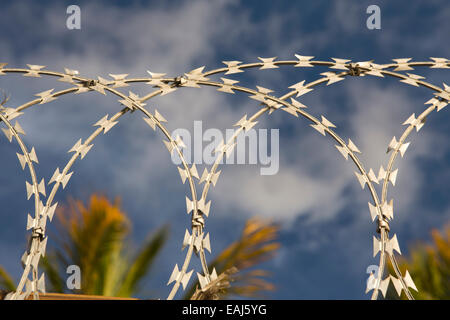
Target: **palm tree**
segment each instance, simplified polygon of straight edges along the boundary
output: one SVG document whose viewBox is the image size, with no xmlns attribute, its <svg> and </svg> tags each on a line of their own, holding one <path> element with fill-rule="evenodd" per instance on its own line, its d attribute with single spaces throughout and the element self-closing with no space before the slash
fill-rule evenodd
<svg viewBox="0 0 450 320">
<path fill-rule="evenodd" d="M 399 261 L 400 269 L 409 271 L 419 292 L 412 291 L 413 295 L 416 299 L 435 300 L 450 300 L 450 224 L 448 224 L 441 233 L 436 229 L 431 230 L 432 240 L 431 244 L 418 243 L 411 248 L 410 253 L 407 257 L 401 257 Z M 392 288 L 389 288 L 387 298 L 398 299 L 397 295 Z M 401 298 L 406 299 L 403 293 Z"/>
<path fill-rule="evenodd" d="M 72 264 L 79 266 L 82 273 L 80 293 L 92 295 L 101 295 L 121 297 L 128 297 L 138 291 L 139 284 L 148 271 L 166 240 L 168 235 L 168 228 L 164 226 L 149 236 L 142 246 L 134 253 L 129 250 L 130 246 L 127 240 L 130 230 L 130 224 L 125 213 L 120 208 L 118 199 L 112 205 L 105 197 L 93 195 L 87 208 L 79 201 L 70 200 L 68 207 L 63 209 L 58 216 L 62 231 L 59 235 L 58 247 L 41 262 L 49 281 L 51 291 L 58 292 L 64 292 L 66 288 L 64 278 L 67 276 L 62 268 Z"/>
<path fill-rule="evenodd" d="M 228 276 L 223 279 L 234 282 L 229 288 L 223 288 L 220 293 L 220 297 L 223 298 L 230 296 L 256 297 L 263 298 L 263 292 L 267 291 L 271 291 L 275 289 L 274 285 L 264 278 L 270 275 L 267 271 L 260 269 L 253 269 L 254 266 L 273 257 L 276 252 L 280 247 L 280 243 L 274 241 L 278 236 L 279 226 L 275 224 L 256 218 L 252 218 L 246 222 L 240 238 L 231 244 L 220 253 L 209 265 L 209 271 L 215 268 L 218 274 L 224 273 Z M 193 297 L 199 296 L 198 281 L 186 293 L 185 298 Z"/>
<path fill-rule="evenodd" d="M 110 203 L 106 197 L 93 194 L 87 207 L 80 201 L 70 200 L 68 206 L 62 206 L 57 214 L 58 220 L 58 233 L 56 246 L 41 261 L 41 266 L 46 274 L 49 292 L 68 293 L 80 293 L 90 295 L 99 295 L 119 297 L 131 297 L 140 291 L 143 280 L 148 274 L 168 236 L 168 227 L 164 226 L 149 234 L 148 238 L 136 252 L 130 252 L 129 237 L 131 226 L 126 214 L 120 208 L 119 200 Z M 207 290 L 197 290 L 194 295 L 196 287 L 192 286 L 185 298 L 202 299 L 223 298 L 229 295 L 255 296 L 266 290 L 273 290 L 274 286 L 263 278 L 269 274 L 262 270 L 245 271 L 259 263 L 272 257 L 280 245 L 274 241 L 277 237 L 278 226 L 255 218 L 247 222 L 240 239 L 229 246 L 211 263 L 211 268 L 215 267 L 219 275 L 219 280 L 225 280 L 225 287 L 221 282 L 220 295 L 210 295 Z M 67 276 L 65 268 L 69 265 L 78 265 L 82 273 L 80 289 L 68 290 L 65 281 Z M 10 291 L 15 290 L 14 282 L 0 265 L 0 287 Z M 216 292 L 219 285 L 208 289 Z M 231 288 L 227 288 L 230 280 L 234 282 Z M 236 267 L 241 270 L 238 273 Z"/>
</svg>

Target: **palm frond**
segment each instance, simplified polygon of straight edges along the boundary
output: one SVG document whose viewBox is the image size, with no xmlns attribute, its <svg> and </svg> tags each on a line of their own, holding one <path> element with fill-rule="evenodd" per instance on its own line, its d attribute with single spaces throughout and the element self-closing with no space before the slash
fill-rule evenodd
<svg viewBox="0 0 450 320">
<path fill-rule="evenodd" d="M 59 293 L 65 292 L 65 282 L 63 278 L 62 278 L 58 269 L 59 264 L 57 259 L 54 254 L 49 253 L 45 256 L 40 259 L 40 265 L 45 273 L 47 285 L 47 290 L 50 292 L 61 292 Z"/>
<path fill-rule="evenodd" d="M 195 291 L 191 296 L 190 300 L 217 300 L 221 298 L 226 293 L 226 289 L 230 288 L 230 282 L 234 281 L 233 275 L 238 272 L 237 268 L 233 268 L 229 269 L 218 275 L 217 279 L 210 282 L 205 288 L 201 289 L 196 286 Z"/>
<path fill-rule="evenodd" d="M 163 226 L 141 247 L 129 268 L 127 271 L 125 278 L 118 293 L 118 296 L 127 297 L 138 290 L 138 285 L 142 279 L 148 272 L 156 257 L 162 248 L 166 241 L 168 236 L 168 226 Z"/>
<path fill-rule="evenodd" d="M 118 199 L 113 205 L 103 196 L 93 194 L 90 199 L 88 207 L 85 207 L 81 201 L 70 200 L 68 207 L 62 207 L 57 214 L 61 229 L 61 237 L 64 239 L 60 245 L 62 249 L 56 250 L 59 262 L 70 262 L 79 266 L 82 271 L 82 285 L 81 292 L 87 294 L 111 294 L 115 289 L 111 283 L 117 282 L 121 275 L 117 273 L 115 268 L 120 265 L 117 260 L 123 247 L 123 242 L 129 231 L 129 223 L 125 213 L 120 210 Z"/>
<path fill-rule="evenodd" d="M 59 292 L 64 292 L 65 285 L 61 279 L 66 277 L 63 270 L 58 270 L 59 266 L 67 267 L 71 263 L 79 266 L 81 271 L 81 289 L 76 292 L 84 294 L 129 297 L 137 292 L 140 283 L 147 274 L 156 256 L 160 251 L 167 238 L 167 227 L 161 228 L 142 246 L 133 259 L 130 253 L 129 244 L 127 240 L 131 227 L 125 212 L 121 211 L 119 199 L 112 204 L 106 197 L 94 194 L 90 198 L 89 202 L 86 207 L 81 201 L 71 199 L 68 205 L 60 207 L 57 213 L 59 234 L 57 238 L 61 239 L 56 247 L 47 256 L 42 265 L 49 275 L 51 288 Z"/>
<path fill-rule="evenodd" d="M 9 97 L 3 89 L 0 89 L 1 95 L 0 102 L 0 106 L 3 106 L 9 99 Z"/>
<path fill-rule="evenodd" d="M 240 239 L 232 243 L 219 254 L 209 265 L 210 270 L 216 268 L 217 273 L 220 274 L 232 268 L 237 268 L 238 272 L 233 277 L 233 282 L 230 287 L 222 292 L 222 298 L 232 295 L 250 297 L 263 297 L 263 292 L 274 290 L 275 286 L 265 279 L 269 276 L 269 273 L 263 270 L 250 270 L 255 266 L 273 257 L 280 245 L 276 240 L 278 236 L 279 226 L 269 221 L 263 220 L 259 218 L 253 218 L 247 221 L 241 235 Z M 186 293 L 185 298 L 188 299 L 193 295 L 197 282 Z"/>
<path fill-rule="evenodd" d="M 410 255 L 399 258 L 399 266 L 402 271 L 408 270 L 412 277 L 419 292 L 412 291 L 413 296 L 417 299 L 432 300 L 430 299 L 446 300 L 450 299 L 450 224 L 448 224 L 442 233 L 437 230 L 432 230 L 431 234 L 433 240 L 431 244 L 419 243 L 415 244 L 410 250 Z M 398 299 L 397 294 L 393 292 L 393 287 L 388 288 L 388 299 Z M 403 293 L 401 299 L 407 298 Z M 392 265 L 389 270 L 392 272 Z"/>
<path fill-rule="evenodd" d="M 16 290 L 16 286 L 14 281 L 8 272 L 1 266 L 0 267 L 0 288 L 1 288 L 6 291 L 14 291 Z"/>
</svg>

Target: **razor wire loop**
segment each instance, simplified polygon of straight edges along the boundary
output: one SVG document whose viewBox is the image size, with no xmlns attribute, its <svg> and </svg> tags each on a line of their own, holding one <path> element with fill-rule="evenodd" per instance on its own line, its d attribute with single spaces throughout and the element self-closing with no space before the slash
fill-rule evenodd
<svg viewBox="0 0 450 320">
<path fill-rule="evenodd" d="M 402 158 L 410 143 L 405 143 L 406 139 L 415 127 L 417 132 L 421 129 L 425 122 L 426 117 L 436 109 L 438 113 L 439 111 L 448 104 L 449 99 L 448 87 L 444 84 L 444 91 L 434 95 L 438 97 L 432 98 L 424 104 L 433 104 L 425 110 L 416 119 L 414 112 L 402 125 L 409 125 L 402 135 L 398 142 L 393 138 L 388 149 L 388 153 L 392 148 L 393 151 L 387 165 L 388 169 L 386 174 L 386 178 L 383 185 L 382 194 L 382 204 L 386 203 L 388 184 L 392 170 L 393 164 L 399 152 Z M 397 275 L 401 274 L 398 264 L 394 256 L 390 253 L 389 257 L 394 270 Z M 412 296 L 409 291 L 405 291 L 409 299 L 413 297 Z M 392 209 L 393 211 L 392 205 L 390 205 L 391 219 L 393 218 Z M 412 280 L 408 279 L 412 287 L 415 287 Z M 403 286 L 404 279 L 400 276 L 399 278 Z M 395 146 L 390 145 L 394 141 Z M 381 167 L 380 172 L 385 170 Z M 399 292 L 396 285 L 395 287 L 398 293 Z M 398 252 L 399 252 L 398 242 L 397 244 Z M 387 284 L 383 286 L 387 289 Z M 406 275 L 410 278 L 409 273 Z"/>
<path fill-rule="evenodd" d="M 404 79 L 400 81 L 417 86 L 420 84 L 437 91 L 441 91 L 441 95 L 443 91 L 430 84 L 421 81 L 416 83 L 417 79 L 422 78 L 412 75 L 408 74 L 408 77 L 403 76 L 398 74 L 391 73 L 388 75 L 392 75 Z M 404 279 L 399 271 L 398 266 L 394 258 L 391 254 L 390 257 L 399 280 L 409 299 L 413 298 L 408 289 Z M 384 223 L 383 222 L 381 230 L 382 236 L 382 255 L 380 265 L 383 265 L 382 270 L 384 269 L 384 260 L 385 248 L 386 236 L 384 228 L 389 227 L 386 225 L 387 221 L 383 219 Z M 436 60 L 441 60 L 440 65 L 441 66 L 433 65 L 430 67 L 437 67 L 448 68 L 448 60 L 440 58 L 432 58 L 436 63 Z M 408 285 L 414 288 L 416 287 L 410 278 L 409 273 L 405 274 L 405 278 L 409 277 Z M 397 65 L 393 65 L 398 69 L 410 69 L 410 67 L 405 65 L 403 61 L 403 66 Z M 384 289 L 383 293 L 384 295 L 388 285 L 389 278 L 384 280 Z M 378 293 L 378 287 L 380 282 L 378 282 L 378 285 L 374 291 L 372 298 L 376 298 Z M 401 294 L 401 288 L 399 292 L 398 287 L 394 281 L 394 278 L 391 277 L 397 290 L 397 293 Z M 377 74 L 372 74 L 375 75 L 382 76 L 382 72 L 381 74 L 380 71 L 376 71 Z M 416 65 L 424 65 L 428 63 L 413 63 Z M 399 60 L 411 60 L 409 59 L 396 59 Z M 443 64 L 442 60 L 446 60 L 445 64 Z M 447 97 L 446 101 L 448 101 L 448 94 L 445 96 Z M 350 74 L 355 74 L 358 72 L 353 72 Z M 445 105 L 449 102 L 445 102 Z M 389 181 L 387 178 L 385 181 Z M 411 79 L 407 78 L 411 77 Z M 389 240 L 389 238 L 386 239 Z"/>
<path fill-rule="evenodd" d="M 34 194 L 35 202 L 35 220 L 40 218 L 38 210 L 40 201 L 40 194 L 43 190 L 39 187 L 44 184 L 38 184 L 36 173 L 34 168 L 33 161 L 38 162 L 37 157 L 33 148 L 29 153 L 19 133 L 25 134 L 25 132 L 17 121 L 13 127 L 8 118 L 14 118 L 19 114 L 6 110 L 5 115 L 0 111 L 0 120 L 8 126 L 8 130 L 2 129 L 10 142 L 12 142 L 12 138 L 14 137 L 19 145 L 23 155 L 16 153 L 23 169 L 28 166 L 32 181 L 31 185 L 26 181 L 28 199 Z M 38 250 L 39 254 L 45 254 L 45 250 L 46 238 L 44 241 L 44 234 L 33 230 L 38 227 L 33 227 L 31 239 L 30 237 L 28 248 L 25 254 L 27 257 L 32 252 Z M 34 268 L 32 275 L 34 283 L 38 284 L 37 275 L 37 265 L 33 264 Z M 33 291 L 33 297 L 37 299 L 37 294 Z M 29 269 L 31 266 L 31 260 L 28 265 L 25 267 Z M 30 284 L 29 279 L 26 283 Z M 2 111 L 6 108 L 2 107 Z M 28 223 L 26 228 L 29 228 Z M 42 247 L 41 243 L 45 244 Z M 45 188 L 43 193 L 45 194 Z M 25 285 L 25 279 L 23 283 Z"/>
<path fill-rule="evenodd" d="M 441 89 L 430 84 L 419 80 L 424 78 L 419 76 L 408 74 L 407 77 L 401 74 L 390 72 L 383 69 L 396 67 L 396 70 L 411 70 L 413 66 L 429 66 L 432 68 L 448 68 L 449 64 L 448 60 L 443 58 L 431 58 L 434 62 L 409 62 L 410 59 L 395 59 L 396 64 L 384 65 L 376 65 L 370 62 L 359 63 L 353 64 L 347 64 L 349 60 L 332 58 L 336 62 L 334 63 L 319 61 L 310 61 L 312 57 L 307 57 L 296 55 L 299 60 L 295 66 L 309 67 L 315 65 L 324 65 L 336 69 L 348 69 L 348 72 L 337 75 L 333 73 L 333 77 L 330 73 L 322 73 L 328 76 L 326 76 L 324 81 L 319 80 L 314 82 L 315 85 L 328 81 L 327 85 L 345 79 L 339 77 L 348 75 L 355 76 L 360 76 L 362 71 L 368 74 L 379 76 L 383 76 L 383 74 L 386 74 L 403 79 L 400 81 L 416 86 L 421 85 L 440 92 L 441 97 L 436 100 L 440 103 L 445 103 L 445 105 L 440 107 L 438 105 L 438 111 L 448 103 L 448 94 L 443 96 L 442 97 L 443 92 Z M 199 87 L 199 84 L 210 85 L 218 85 L 205 82 L 205 75 L 209 75 L 222 72 L 227 72 L 224 74 L 243 72 L 242 68 L 251 68 L 259 66 L 262 69 L 278 68 L 277 65 L 292 64 L 292 61 L 274 61 L 275 58 L 265 58 L 267 59 L 260 58 L 263 63 L 239 65 L 241 63 L 236 61 L 228 62 L 224 62 L 229 68 L 216 69 L 206 73 L 202 73 L 203 67 L 194 70 L 184 76 L 179 77 L 172 79 L 173 86 L 169 88 L 169 91 L 164 92 L 164 88 L 161 86 L 161 92 L 155 92 L 141 99 L 142 102 L 158 94 L 163 94 L 171 92 L 173 87 L 190 86 Z M 381 246 L 382 248 L 380 258 L 380 265 L 383 264 L 382 271 L 384 268 L 384 259 L 386 240 L 386 235 L 389 230 L 389 226 L 387 221 L 379 208 L 377 197 L 375 200 L 377 210 L 379 229 L 378 231 L 381 233 Z M 61 74 L 59 73 L 47 71 L 40 71 L 44 66 L 35 66 L 29 65 L 31 72 L 25 69 L 26 75 L 30 76 L 39 77 L 39 74 L 44 74 L 63 77 L 60 80 L 67 82 L 73 82 L 68 80 L 66 75 L 61 76 Z M 102 84 L 104 88 L 96 88 L 96 90 L 104 94 L 104 89 L 113 92 L 105 87 L 111 84 L 99 77 L 99 80 L 90 80 L 80 79 L 81 83 L 82 83 L 91 90 L 93 86 L 98 86 L 98 84 Z M 110 75 L 116 80 L 113 84 L 119 86 L 127 86 L 127 82 L 140 82 L 150 80 L 148 79 L 125 79 L 126 75 Z M 337 141 L 341 144 L 341 147 L 346 146 L 346 157 L 350 154 L 355 163 L 354 155 L 348 152 L 351 148 L 349 139 L 349 146 L 345 145 L 345 142 L 339 141 L 337 135 L 334 137 L 328 129 L 328 125 L 323 127 L 325 128 L 313 127 L 324 135 L 325 131 L 331 135 Z M 171 279 L 176 270 L 178 274 L 175 274 L 176 282 L 171 293 L 171 296 L 175 288 L 179 286 L 180 282 L 185 281 L 187 275 L 185 272 L 186 261 L 191 259 L 187 257 L 182 269 L 182 276 L 181 278 L 176 265 L 174 271 L 172 274 Z M 193 232 L 193 236 L 195 227 L 204 227 L 204 220 L 202 215 L 194 214 L 198 212 L 202 213 L 202 210 L 194 210 L 192 224 Z M 233 88 L 233 84 L 237 82 L 237 81 L 222 78 L 223 81 L 228 87 L 228 93 L 233 93 L 232 89 L 247 92 L 243 87 L 239 88 Z M 373 171 L 372 174 L 372 180 L 370 175 L 361 170 L 363 173 L 373 197 L 373 187 L 372 183 L 373 177 Z M 266 111 L 269 110 L 269 114 L 278 108 L 271 109 L 270 105 L 268 108 L 263 108 L 260 114 L 250 118 L 248 121 L 252 121 L 261 115 Z M 399 279 L 403 288 L 407 294 L 408 298 L 412 298 L 406 285 L 400 273 Z M 389 277 L 382 281 L 377 281 L 377 285 L 372 296 L 372 298 L 377 296 L 380 284 L 382 282 L 389 279 Z M 397 276 L 399 275 L 398 266 L 396 266 L 396 262 L 394 256 L 390 255 L 392 263 L 393 263 Z M 159 79 L 156 83 L 166 84 L 170 83 L 171 79 Z M 387 191 L 387 183 L 391 168 L 389 166 L 385 181 L 386 189 L 382 189 Z M 206 181 L 205 188 L 203 194 L 206 194 L 210 184 L 211 180 Z M 317 119 L 314 120 L 308 119 L 314 122 L 316 126 L 323 125 L 324 120 L 320 123 Z M 12 72 L 23 72 L 24 69 L 8 69 Z M 55 93 L 53 96 L 61 95 L 66 93 L 73 92 L 73 90 L 71 91 Z M 208 176 L 210 176 L 215 171 L 217 166 L 215 164 Z M 74 73 L 70 74 L 72 70 L 66 69 L 66 74 L 71 75 L 73 79 Z M 209 272 L 206 270 L 204 280 L 208 281 Z M 0 67 L 0 76 L 2 72 L 9 70 L 1 69 L 6 64 L 2 64 Z M 312 90 L 304 86 L 304 90 L 302 94 Z M 193 237 L 191 237 L 190 246 L 191 250 L 193 246 Z M 203 267 L 205 261 L 204 254 L 201 257 Z M 299 90 L 292 92 L 301 95 Z M 197 201 L 193 196 L 194 207 Z M 239 135 L 239 129 L 245 129 L 245 126 L 243 126 L 237 130 Z M 218 158 L 223 156 L 226 152 L 222 152 Z M 200 283 L 202 283 L 201 275 L 197 275 L 199 276 Z M 313 83 L 309 83 L 309 87 L 313 87 Z M 392 280 L 397 290 L 397 286 L 393 279 Z M 263 101 L 269 97 L 263 96 Z M 153 80 L 153 74 L 152 78 L 149 83 L 150 85 Z M 437 105 L 433 104 L 433 111 L 436 106 Z M 186 280 L 188 281 L 192 270 Z M 225 89 L 225 84 L 220 88 Z M 201 250 L 203 253 L 203 246 L 201 245 Z M 132 112 L 136 109 L 130 108 Z M 227 91 L 218 89 L 220 91 L 227 92 Z M 309 118 L 300 112 L 304 117 Z M 285 98 L 289 97 L 289 94 L 287 94 Z M 202 196 L 202 201 L 206 198 Z M 185 282 L 183 282 L 183 287 L 185 287 Z M 119 85 L 115 82 L 121 82 Z M 190 170 L 187 170 L 189 176 Z M 293 107 L 294 111 L 297 107 Z M 24 108 L 29 106 L 21 106 Z M 298 111 L 296 109 L 295 116 Z M 106 134 L 106 126 L 104 131 Z M 344 150 L 338 148 L 339 151 Z M 379 220 L 381 216 L 383 220 Z M 216 273 L 214 269 L 212 273 Z M 187 256 L 190 256 L 189 251 Z M 21 110 L 19 107 L 17 110 Z M 329 124 L 329 121 L 325 119 Z M 230 139 L 231 142 L 234 139 Z M 387 240 L 389 240 L 388 236 Z M 203 174 L 202 179 L 203 181 Z M 209 243 L 209 236 L 208 241 Z"/>
<path fill-rule="evenodd" d="M 52 205 L 51 204 L 52 200 L 60 184 L 60 181 L 54 181 L 58 183 L 56 183 L 48 200 L 46 207 L 47 208 Z M 60 175 L 66 175 L 71 166 L 80 153 L 76 152 L 74 156 L 75 158 L 70 159 L 69 164 L 68 164 Z M 152 119 L 157 121 L 156 125 L 158 125 L 165 135 L 171 140 L 171 138 L 168 132 L 164 127 L 163 125 L 159 123 L 159 119 Z M 98 130 L 96 130 L 96 132 L 92 135 L 90 140 L 87 144 L 89 144 L 104 128 L 105 132 L 111 128 L 102 127 Z M 183 162 L 186 168 L 188 166 L 184 160 L 182 153 L 178 150 L 178 146 L 176 144 L 173 149 L 177 149 L 180 157 L 183 161 Z M 127 98 L 114 90 L 107 88 L 103 88 L 105 89 L 125 99 Z M 192 179 L 189 175 L 188 179 L 189 177 L 190 182 L 194 189 L 193 195 L 195 200 L 195 187 L 192 182 Z M 88 85 L 97 85 L 97 82 L 88 81 Z M 146 110 L 142 111 L 150 118 L 152 118 L 152 114 L 151 116 Z M 17 292 L 20 292 L 21 288 L 19 285 Z M 28 274 L 27 269 L 24 273 Z M 116 120 L 116 117 L 111 118 L 115 120 Z M 59 176 L 59 169 L 57 169 L 58 174 Z M 28 102 L 27 106 L 31 106 Z M 137 106 L 137 108 L 142 108 L 139 106 Z M 196 207 L 196 204 L 194 204 L 194 207 Z M 64 183 L 63 187 L 63 189 L 65 185 Z M 194 228 L 197 229 L 197 227 Z M 82 157 L 84 156 L 83 154 Z"/>
<path fill-rule="evenodd" d="M 385 247 L 385 242 L 390 240 L 387 238 L 386 240 L 386 231 L 389 231 L 388 226 L 389 228 L 388 222 L 383 218 L 380 228 L 378 230 L 382 235 L 382 255 L 381 260 L 384 261 Z M 408 289 L 407 285 L 398 269 L 398 267 L 394 256 L 390 255 L 391 260 L 401 285 L 407 294 L 408 298 L 412 299 L 413 298 Z M 400 74 L 391 73 L 389 74 L 402 79 L 404 79 L 400 81 L 410 84 L 418 86 L 417 84 L 414 84 L 415 79 L 418 79 L 418 77 L 413 77 L 410 75 L 407 77 Z M 443 91 L 438 89 L 434 86 L 430 84 L 423 82 L 418 83 L 427 87 L 434 89 L 438 91 Z M 408 284 L 409 285 L 414 288 L 416 288 L 411 279 Z M 375 298 L 378 293 L 378 287 L 377 287 L 374 294 Z M 385 290 L 388 288 L 385 284 L 383 294 L 385 294 Z M 357 72 L 350 72 L 350 75 L 359 73 Z M 394 277 L 392 280 L 397 289 L 397 285 L 394 281 Z M 381 265 L 384 265 L 384 262 L 380 262 Z M 411 84 L 411 79 L 408 78 L 411 77 L 413 82 Z M 389 178 L 384 181 L 389 181 Z M 448 68 L 448 65 L 444 66 Z M 395 182 L 395 180 L 390 182 Z M 394 234 L 396 242 L 396 237 Z M 371 179 L 367 180 L 370 181 Z M 400 292 L 397 290 L 398 293 Z M 376 72 L 379 73 L 379 71 Z M 377 205 L 378 208 L 378 202 Z M 389 279 L 384 280 L 390 280 Z"/>
</svg>

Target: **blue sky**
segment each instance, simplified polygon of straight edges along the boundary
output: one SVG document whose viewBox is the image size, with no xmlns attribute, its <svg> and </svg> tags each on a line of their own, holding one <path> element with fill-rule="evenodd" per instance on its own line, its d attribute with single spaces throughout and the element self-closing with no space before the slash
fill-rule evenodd
<svg viewBox="0 0 450 320">
<path fill-rule="evenodd" d="M 78 70 L 82 76 L 92 77 L 129 72 L 130 77 L 147 76 L 146 70 L 178 75 L 204 65 L 207 70 L 221 67 L 224 60 L 256 62 L 258 57 L 276 57 L 280 60 L 293 60 L 295 54 L 314 56 L 318 60 L 328 60 L 332 57 L 362 61 L 373 59 L 378 63 L 389 63 L 392 59 L 410 57 L 417 61 L 425 61 L 432 57 L 449 57 L 450 7 L 446 1 L 222 1 L 0 1 L 0 60 L 12 67 L 24 67 L 28 64 L 46 65 L 48 69 L 61 71 L 66 67 Z M 273 176 L 260 176 L 258 165 L 232 165 L 223 167 L 219 183 L 210 193 L 212 209 L 206 225 L 211 234 L 213 253 L 218 252 L 238 236 L 246 219 L 257 214 L 281 222 L 281 251 L 275 259 L 263 265 L 272 272 L 277 290 L 268 296 L 275 299 L 365 299 L 366 267 L 377 262 L 372 256 L 372 235 L 376 233 L 367 208 L 368 193 L 361 190 L 353 173 L 354 167 L 340 156 L 331 141 L 310 128 L 307 122 L 278 111 L 259 120 L 258 128 L 280 128 L 280 172 Z M 177 169 L 171 163 L 160 136 L 149 129 L 138 114 L 128 115 L 108 134 L 97 139 L 93 150 L 74 167 L 75 173 L 66 189 L 55 197 L 61 203 L 70 196 L 86 199 L 91 192 L 101 191 L 111 197 L 119 196 L 134 225 L 133 240 L 138 244 L 152 230 L 165 223 L 171 224 L 171 237 L 143 291 L 162 298 L 170 291 L 165 285 L 175 263 L 182 263 L 181 243 L 189 218 L 185 213 L 186 185 L 181 184 Z M 322 114 L 336 124 L 339 135 L 352 138 L 361 151 L 366 168 L 378 168 L 387 161 L 386 148 L 393 135 L 399 138 L 404 128 L 400 125 L 414 112 L 418 115 L 432 95 L 429 90 L 407 86 L 395 79 L 350 78 L 328 87 L 322 86 L 300 99 L 317 118 Z M 450 219 L 450 205 L 447 183 L 450 178 L 449 120 L 448 109 L 431 115 L 423 129 L 409 138 L 412 142 L 404 158 L 396 162 L 399 172 L 396 186 L 389 191 L 395 202 L 392 230 L 397 234 L 403 253 L 415 240 L 428 240 L 431 228 L 442 228 Z M 36 148 L 39 159 L 38 175 L 48 181 L 57 166 L 63 167 L 68 159 L 67 151 L 80 138 L 85 139 L 93 130 L 92 125 L 107 113 L 113 114 L 122 108 L 113 96 L 104 97 L 95 93 L 61 98 L 48 104 L 29 109 L 19 120 L 26 132 L 25 143 Z M 226 95 L 211 89 L 187 88 L 147 102 L 150 110 L 158 109 L 169 120 L 168 127 L 193 129 L 193 121 L 203 119 L 203 127 L 228 129 L 244 115 L 257 111 L 257 103 L 242 94 Z M 32 201 L 24 201 L 26 173 L 22 171 L 16 158 L 17 146 L 0 137 L 0 194 L 2 221 L 0 228 L 0 262 L 17 278 L 20 273 L 20 258 L 25 246 L 26 213 L 33 210 Z M 287 87 L 302 80 L 313 81 L 327 68 L 287 68 L 253 71 L 231 76 L 252 89 L 257 85 L 273 89 L 280 96 L 288 91 Z M 52 79 L 28 79 L 21 76 L 0 76 L 0 84 L 12 97 L 7 106 L 16 106 L 32 99 L 34 94 L 52 88 L 66 88 Z M 81 7 L 81 30 L 67 30 L 65 9 L 71 3 Z M 422 75 L 433 84 L 449 83 L 446 70 L 418 68 L 412 72 Z M 368 30 L 366 9 L 371 3 L 381 7 L 381 30 Z M 133 92 L 143 94 L 152 90 L 148 85 L 135 85 Z"/>
</svg>

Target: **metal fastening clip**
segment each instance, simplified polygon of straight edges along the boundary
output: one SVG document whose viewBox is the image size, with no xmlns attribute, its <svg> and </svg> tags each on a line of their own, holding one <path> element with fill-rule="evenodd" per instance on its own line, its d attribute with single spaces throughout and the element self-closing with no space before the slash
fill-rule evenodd
<svg viewBox="0 0 450 320">
<path fill-rule="evenodd" d="M 361 72 L 360 66 L 359 65 L 354 63 L 350 63 L 347 67 L 349 70 L 349 75 L 354 76 L 360 76 Z"/>
<path fill-rule="evenodd" d="M 195 217 L 194 218 L 192 222 L 192 228 L 197 227 L 195 226 L 199 226 L 203 228 L 204 228 L 205 221 L 204 220 L 203 215 L 198 215 Z"/>
<path fill-rule="evenodd" d="M 382 220 L 378 219 L 377 226 L 377 233 L 381 233 L 381 230 L 382 228 L 389 232 L 390 230 L 389 224 L 387 220 L 383 219 Z"/>
<path fill-rule="evenodd" d="M 187 79 L 183 76 L 179 76 L 179 77 L 174 78 L 174 81 L 173 82 L 174 86 L 179 87 L 187 83 Z"/>
<path fill-rule="evenodd" d="M 90 79 L 86 80 L 81 82 L 84 87 L 88 87 L 95 86 L 98 82 L 98 80 Z"/>
<path fill-rule="evenodd" d="M 44 236 L 44 232 L 42 228 L 40 227 L 36 227 L 38 228 L 33 228 L 31 233 L 31 237 L 32 239 L 36 238 L 40 238 L 38 239 L 43 240 Z"/>
</svg>

